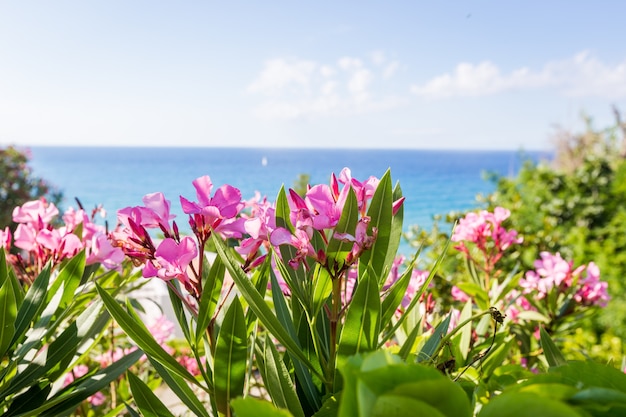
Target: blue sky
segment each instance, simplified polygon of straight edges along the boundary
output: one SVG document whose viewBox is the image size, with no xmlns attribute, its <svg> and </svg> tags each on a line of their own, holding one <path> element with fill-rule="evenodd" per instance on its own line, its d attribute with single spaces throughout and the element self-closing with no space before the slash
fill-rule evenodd
<svg viewBox="0 0 626 417">
<path fill-rule="evenodd" d="M 612 104 L 626 112 L 626 46 L 623 27 L 626 3 L 613 0 L 587 1 L 375 1 L 258 2 L 248 1 L 20 1 L 0 1 L 0 144 L 39 145 L 333 147 L 460 149 L 548 149 L 555 128 L 580 129 L 582 111 L 592 116 L 598 128 L 613 122 Z"/>
</svg>

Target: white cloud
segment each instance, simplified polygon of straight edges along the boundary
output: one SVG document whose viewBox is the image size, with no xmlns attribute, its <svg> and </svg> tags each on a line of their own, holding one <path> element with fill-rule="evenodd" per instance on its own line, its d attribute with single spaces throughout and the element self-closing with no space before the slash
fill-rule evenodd
<svg viewBox="0 0 626 417">
<path fill-rule="evenodd" d="M 596 96 L 612 99 L 626 97 L 626 60 L 614 65 L 606 64 L 593 57 L 587 52 L 581 52 L 572 58 L 564 60 L 548 62 L 540 71 L 534 71 L 526 67 L 520 68 L 505 74 L 493 63 L 489 61 L 484 61 L 476 65 L 469 63 L 459 63 L 452 73 L 448 73 L 438 76 L 423 84 L 416 84 L 411 86 L 411 90 L 415 95 L 433 98 L 443 98 L 459 96 L 481 96 L 495 94 L 512 90 L 540 88 L 554 88 L 564 96 Z"/>
<path fill-rule="evenodd" d="M 308 89 L 312 76 L 319 67 L 315 62 L 302 60 L 274 59 L 266 62 L 264 69 L 254 82 L 248 88 L 248 92 L 257 93 L 274 94 L 279 92 L 288 87 L 292 87 Z M 322 68 L 322 72 L 327 71 Z"/>
<path fill-rule="evenodd" d="M 333 64 L 323 64 L 306 60 L 279 58 L 266 61 L 263 69 L 247 88 L 248 92 L 265 98 L 255 110 L 257 116 L 264 119 L 291 119 L 305 117 L 332 116 L 381 111 L 405 104 L 407 100 L 396 97 L 385 91 L 384 94 L 376 89 L 376 83 L 391 76 L 399 64 L 394 62 L 382 68 L 370 68 L 358 57 L 343 56 Z"/>
<path fill-rule="evenodd" d="M 392 62 L 385 66 L 382 76 L 385 80 L 390 78 L 396 73 L 400 66 L 399 62 L 397 61 L 392 61 Z"/>
</svg>

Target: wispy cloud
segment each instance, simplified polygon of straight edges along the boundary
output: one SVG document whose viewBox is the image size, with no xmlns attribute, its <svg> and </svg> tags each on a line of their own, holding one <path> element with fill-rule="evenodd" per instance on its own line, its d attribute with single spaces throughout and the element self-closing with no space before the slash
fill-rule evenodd
<svg viewBox="0 0 626 417">
<path fill-rule="evenodd" d="M 497 65 L 489 61 L 484 61 L 478 64 L 464 63 L 458 64 L 453 72 L 440 75 L 423 84 L 413 84 L 410 91 L 419 96 L 439 99 L 444 98 L 466 96 L 485 96 L 515 90 L 523 90 L 539 88 L 554 88 L 561 94 L 567 96 L 594 96 L 613 99 L 626 97 L 626 60 L 616 64 L 607 64 L 594 57 L 589 52 L 584 51 L 569 59 L 548 62 L 543 68 L 537 71 L 527 67 L 523 67 L 504 74 Z"/>
<path fill-rule="evenodd" d="M 408 100 L 382 93 L 375 86 L 385 83 L 393 77 L 399 67 L 398 61 L 387 62 L 383 52 L 375 52 L 370 55 L 371 66 L 358 57 L 346 56 L 339 58 L 335 63 L 327 64 L 294 58 L 278 58 L 266 61 L 262 70 L 247 88 L 248 93 L 264 96 L 264 100 L 256 109 L 256 115 L 265 119 L 290 119 L 304 117 L 311 117 L 352 114 L 380 111 L 400 106 Z"/>
</svg>

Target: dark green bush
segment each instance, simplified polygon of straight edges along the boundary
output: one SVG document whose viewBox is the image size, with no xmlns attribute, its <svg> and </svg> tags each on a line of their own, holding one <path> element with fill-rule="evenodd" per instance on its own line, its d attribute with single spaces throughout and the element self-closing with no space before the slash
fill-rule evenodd
<svg viewBox="0 0 626 417">
<path fill-rule="evenodd" d="M 48 201 L 52 202 L 56 204 L 62 199 L 62 194 L 53 188 L 49 183 L 42 179 L 35 176 L 28 164 L 29 160 L 29 156 L 27 152 L 18 149 L 12 146 L 9 146 L 4 148 L 0 148 L 0 229 L 12 223 L 12 212 L 15 207 L 19 206 L 28 201 L 42 197 L 46 197 Z"/>
</svg>

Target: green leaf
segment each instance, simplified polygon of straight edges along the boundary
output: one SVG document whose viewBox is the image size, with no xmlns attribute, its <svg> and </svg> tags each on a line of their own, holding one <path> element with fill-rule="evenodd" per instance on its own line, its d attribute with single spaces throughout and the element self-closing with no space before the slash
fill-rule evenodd
<svg viewBox="0 0 626 417">
<path fill-rule="evenodd" d="M 183 378 L 197 385 L 197 381 L 188 371 L 160 346 L 145 327 L 141 324 L 134 320 L 132 316 L 121 307 L 114 298 L 98 285 L 96 283 L 96 288 L 108 311 L 124 331 L 147 355 L 160 363 L 169 370 Z M 131 306 L 127 304 L 127 309 L 132 310 Z"/>
<path fill-rule="evenodd" d="M 446 318 L 436 327 L 433 333 L 426 342 L 417 356 L 417 361 L 420 362 L 435 360 L 433 356 L 438 350 L 441 343 L 441 339 L 446 336 L 452 315 L 448 314 Z"/>
<path fill-rule="evenodd" d="M 83 250 L 71 258 L 69 260 L 61 270 L 52 285 L 49 292 L 48 297 L 53 296 L 62 284 L 63 286 L 63 294 L 59 303 L 58 311 L 64 310 L 74 300 L 75 292 L 79 285 L 83 276 L 86 258 L 85 251 Z"/>
<path fill-rule="evenodd" d="M 396 280 L 389 289 L 385 297 L 382 302 L 382 323 L 385 324 L 390 323 L 398 308 L 406 294 L 406 291 L 410 283 L 413 272 L 414 261 L 412 262 L 399 279 Z"/>
<path fill-rule="evenodd" d="M 108 386 L 111 382 L 115 380 L 121 375 L 143 355 L 142 350 L 137 350 L 125 356 L 122 359 L 84 379 L 78 380 L 64 388 L 38 408 L 18 415 L 17 417 L 30 417 L 34 416 L 43 417 L 55 417 L 68 415 L 76 409 L 78 405 L 92 395 Z"/>
<path fill-rule="evenodd" d="M 215 400 L 219 411 L 227 414 L 231 399 L 243 395 L 243 391 L 247 364 L 247 331 L 244 313 L 238 298 L 234 297 L 227 310 L 218 335 L 214 359 L 215 364 L 214 373 Z"/>
<path fill-rule="evenodd" d="M 316 372 L 320 378 L 323 378 L 299 347 L 297 343 L 279 321 L 256 289 L 248 279 L 243 271 L 228 250 L 224 242 L 214 232 L 211 237 L 214 242 L 217 252 L 226 266 L 239 291 L 261 322 L 271 333 L 281 343 L 294 355 L 304 363 L 312 372 Z"/>
<path fill-rule="evenodd" d="M 431 269 L 428 277 L 414 296 L 410 303 L 405 310 L 404 313 L 388 331 L 387 330 L 379 342 L 379 347 L 383 346 L 383 344 L 393 337 L 398 329 L 402 326 L 409 314 L 415 307 L 418 303 L 422 295 L 425 291 L 427 289 L 442 263 L 448 250 L 450 239 L 448 239 L 441 253 L 440 253 Z M 415 255 L 411 263 L 408 268 L 412 270 L 419 254 L 419 250 Z"/>
<path fill-rule="evenodd" d="M 524 310 L 526 311 L 521 311 L 517 316 L 518 321 L 519 320 L 532 321 L 538 321 L 544 323 L 550 323 L 550 319 L 544 315 L 536 311 L 528 310 Z"/>
<path fill-rule="evenodd" d="M 17 314 L 15 328 L 16 326 L 13 343 L 20 341 L 30 327 L 32 321 L 35 320 L 37 315 L 44 308 L 50 277 L 50 266 L 46 264 L 46 266 L 37 277 L 28 291 L 20 308 Z"/>
<path fill-rule="evenodd" d="M 309 312 L 310 316 L 314 317 L 318 315 L 322 308 L 327 302 L 332 292 L 332 280 L 328 270 L 319 264 L 316 264 L 313 276 L 312 307 Z"/>
<path fill-rule="evenodd" d="M 0 359 L 2 358 L 10 347 L 15 333 L 15 326 L 17 315 L 17 307 L 15 295 L 11 278 L 4 279 L 4 283 L 0 288 Z"/>
<path fill-rule="evenodd" d="M 562 354 L 543 327 L 542 325 L 540 328 L 540 337 L 541 345 L 543 349 L 546 359 L 550 367 L 554 367 L 567 364 L 567 362 Z"/>
<path fill-rule="evenodd" d="M 574 408 L 562 402 L 548 398 L 544 396 L 538 396 L 534 393 L 506 393 L 497 396 L 484 406 L 477 417 L 535 417 L 539 416 L 544 417 L 581 417 L 585 415 L 580 413 Z"/>
<path fill-rule="evenodd" d="M 132 373 L 127 371 L 127 377 L 134 400 L 138 408 L 144 417 L 174 417 L 174 416 L 163 403 L 143 381 Z"/>
<path fill-rule="evenodd" d="M 371 249 L 363 253 L 359 262 L 359 273 L 363 274 L 369 267 L 378 279 L 379 289 L 387 278 L 386 273 L 391 265 L 387 263 L 388 259 L 393 260 L 399 244 L 400 235 L 394 236 L 397 241 L 391 242 L 391 237 L 393 217 L 392 213 L 393 197 L 393 193 L 391 177 L 391 173 L 388 169 L 380 180 L 369 206 L 367 214 L 370 218 L 370 222 L 367 231 L 369 235 L 373 235 L 373 229 L 377 229 L 377 237 Z M 389 258 L 387 253 L 392 251 L 395 252 Z"/>
<path fill-rule="evenodd" d="M 294 321 L 290 313 L 283 294 L 273 270 L 270 270 L 271 288 L 277 319 L 288 333 L 290 337 L 298 347 L 298 349 L 302 349 L 294 323 Z M 318 368 L 312 369 L 302 361 L 294 353 L 287 349 L 287 353 L 292 359 L 295 373 L 300 383 L 299 388 L 304 395 L 308 404 L 315 409 L 319 408 L 321 405 L 318 392 L 312 379 L 311 372 Z M 313 367 L 312 362 L 309 366 Z"/>
<path fill-rule="evenodd" d="M 467 417 L 472 415 L 470 404 L 467 396 L 461 387 L 450 380 L 434 368 L 416 364 L 408 364 L 386 351 L 377 351 L 363 357 L 356 356 L 349 359 L 340 370 L 344 378 L 344 386 L 338 416 L 392 416 L 415 415 Z M 414 409 L 406 409 L 407 405 Z"/>
<path fill-rule="evenodd" d="M 181 300 L 178 295 L 180 292 L 180 286 L 177 281 L 172 282 L 168 282 L 167 288 L 173 312 L 182 331 L 186 341 L 188 342 L 190 346 L 194 346 L 195 338 L 192 340 L 191 336 L 190 325 L 188 320 Z M 176 288 L 175 292 L 173 288 Z"/>
<path fill-rule="evenodd" d="M 232 407 L 234 410 L 237 417 L 293 417 L 287 410 L 276 408 L 272 403 L 251 397 L 239 398 L 232 401 Z"/>
<path fill-rule="evenodd" d="M 203 282 L 203 289 L 199 305 L 196 332 L 196 345 L 199 346 L 202 339 L 206 332 L 218 304 L 221 293 L 225 272 L 225 266 L 219 257 L 216 258 L 209 270 L 209 263 L 206 261 L 202 271 L 208 271 L 206 279 Z"/>
<path fill-rule="evenodd" d="M 198 397 L 184 380 L 176 374 L 171 372 L 157 361 L 153 359 L 149 358 L 151 364 L 163 380 L 179 399 L 197 416 L 208 417 L 210 416 L 205 407 L 198 398 Z"/>
<path fill-rule="evenodd" d="M 265 334 L 263 357 L 263 371 L 265 386 L 268 392 L 269 396 L 277 407 L 289 410 L 294 417 L 304 417 L 304 412 L 301 404 L 299 400 L 292 380 L 286 367 L 269 335 Z"/>
<path fill-rule="evenodd" d="M 407 359 L 414 349 L 415 343 L 418 337 L 422 332 L 422 323 L 420 319 L 419 324 L 415 326 L 411 331 L 402 345 L 398 354 L 403 360 L 407 360 Z"/>
<path fill-rule="evenodd" d="M 381 307 L 379 290 L 375 276 L 366 274 L 360 277 L 355 293 L 348 308 L 344 324 L 339 341 L 337 353 L 337 366 L 342 366 L 349 356 L 359 353 L 372 351 L 377 348 L 379 331 L 380 331 L 380 313 Z"/>
<path fill-rule="evenodd" d="M 487 310 L 490 306 L 489 296 L 486 290 L 478 284 L 473 282 L 461 282 L 456 284 L 457 287 L 469 296 L 475 301 L 477 305 L 480 310 Z"/>
<path fill-rule="evenodd" d="M 354 243 L 334 238 L 337 233 L 346 233 L 354 236 L 359 215 L 357 199 L 354 190 L 350 188 L 339 220 L 334 229 L 334 233 L 329 242 L 326 253 L 327 257 L 328 267 L 330 271 L 339 270 L 345 267 L 347 257 L 353 247 Z"/>
</svg>

